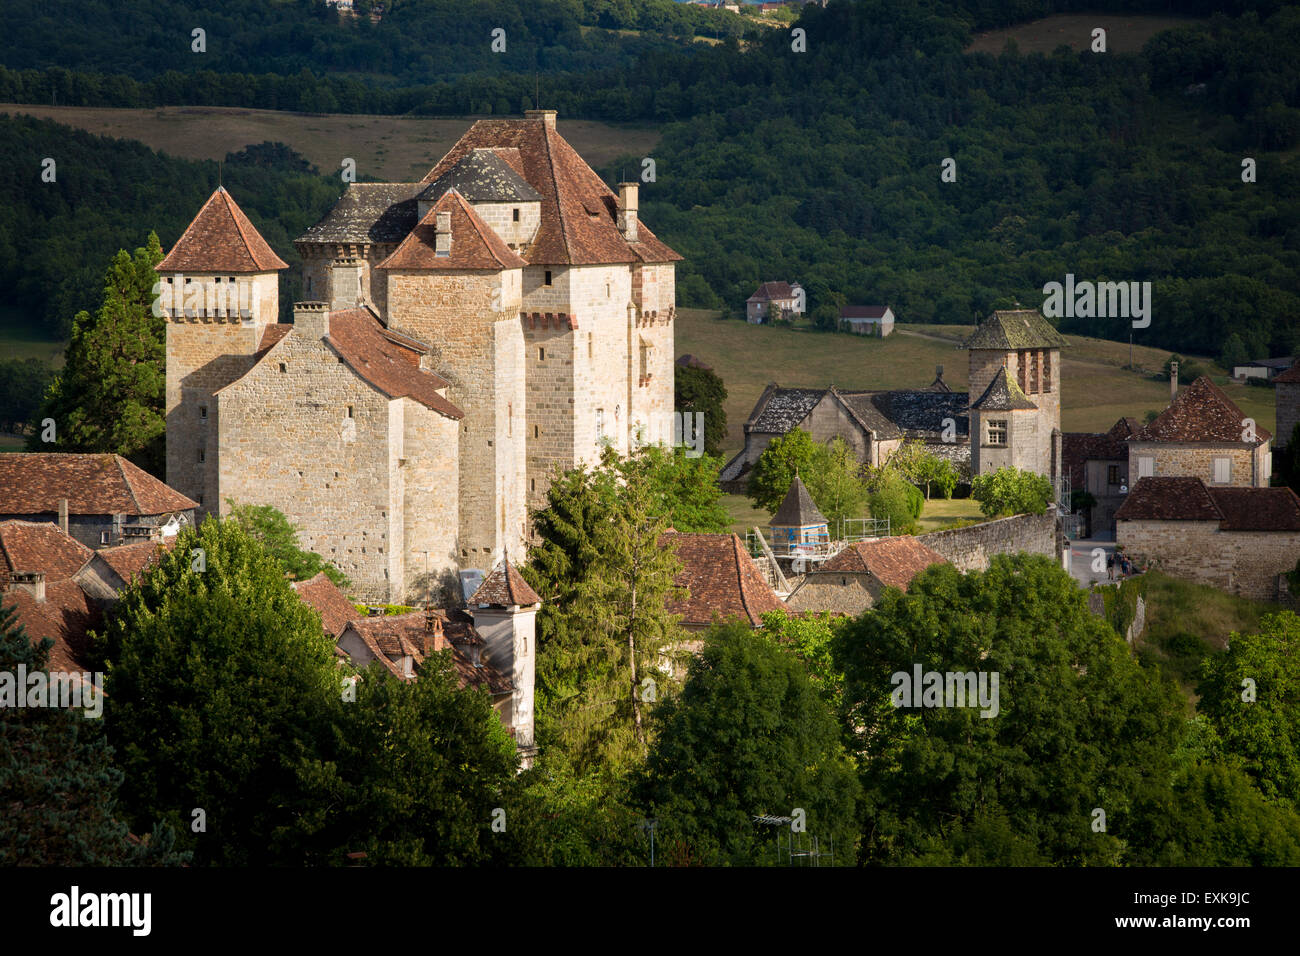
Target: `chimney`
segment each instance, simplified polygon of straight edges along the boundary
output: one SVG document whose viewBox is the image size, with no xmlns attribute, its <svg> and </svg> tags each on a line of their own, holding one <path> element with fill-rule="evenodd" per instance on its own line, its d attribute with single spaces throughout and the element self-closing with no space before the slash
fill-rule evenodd
<svg viewBox="0 0 1300 956">
<path fill-rule="evenodd" d="M 17 588 L 26 591 L 34 597 L 37 602 L 44 602 L 46 598 L 46 575 L 45 571 L 25 572 L 14 571 L 11 576 L 11 589 Z"/>
<path fill-rule="evenodd" d="M 533 120 L 540 119 L 544 124 L 546 128 L 552 130 L 556 128 L 556 121 L 557 111 L 549 109 L 532 109 L 524 111 L 526 119 Z"/>
<path fill-rule="evenodd" d="M 69 519 L 68 500 L 65 498 L 60 498 L 58 506 L 58 525 L 60 529 L 65 535 L 69 533 Z"/>
<path fill-rule="evenodd" d="M 359 258 L 345 257 L 331 261 L 329 268 L 329 308 L 339 310 L 355 309 L 362 306 L 365 300 L 362 287 L 363 264 Z"/>
<path fill-rule="evenodd" d="M 618 207 L 618 227 L 624 238 L 630 242 L 638 241 L 638 234 L 639 184 L 635 182 L 624 182 L 619 184 Z"/>
<path fill-rule="evenodd" d="M 441 211 L 436 214 L 435 237 L 435 254 L 440 257 L 450 257 L 452 239 L 451 230 L 451 211 Z"/>
<path fill-rule="evenodd" d="M 303 302 L 295 302 L 293 308 L 293 320 L 294 330 L 310 338 L 323 338 L 329 335 L 329 321 L 330 309 L 327 303 L 319 301 L 307 301 Z"/>
<path fill-rule="evenodd" d="M 944 366 L 941 364 L 936 364 L 936 381 L 942 381 L 942 377 L 944 369 Z"/>
<path fill-rule="evenodd" d="M 1170 398 L 1171 402 L 1177 397 L 1178 387 L 1178 372 L 1179 362 L 1171 362 L 1170 371 Z"/>
</svg>

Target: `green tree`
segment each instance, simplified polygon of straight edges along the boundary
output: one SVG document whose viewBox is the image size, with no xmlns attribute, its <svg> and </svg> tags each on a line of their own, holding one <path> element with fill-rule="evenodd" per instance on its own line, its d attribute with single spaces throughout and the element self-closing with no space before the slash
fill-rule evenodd
<svg viewBox="0 0 1300 956">
<path fill-rule="evenodd" d="M 971 497 L 980 503 L 981 512 L 986 516 L 995 517 L 1022 514 L 1044 515 L 1048 503 L 1053 499 L 1053 490 L 1050 480 L 1039 474 L 1010 467 L 1005 467 L 992 472 L 977 475 L 972 479 Z"/>
<path fill-rule="evenodd" d="M 875 470 L 868 482 L 868 505 L 872 518 L 879 520 L 889 519 L 890 525 L 890 534 L 895 535 L 912 533 L 916 526 L 915 519 L 920 513 L 917 504 L 923 505 L 923 497 L 918 489 L 893 469 L 885 468 Z"/>
<path fill-rule="evenodd" d="M 624 467 L 635 470 L 646 478 L 654 504 L 654 513 L 665 517 L 671 527 L 682 532 L 722 533 L 730 531 L 731 520 L 722 504 L 722 493 L 716 479 L 723 462 L 707 455 L 692 458 L 681 448 L 671 449 L 651 444 L 635 454 Z"/>
<path fill-rule="evenodd" d="M 692 660 L 681 696 L 663 705 L 656 716 L 659 733 L 641 785 L 642 797 L 658 822 L 663 847 L 681 846 L 695 860 L 710 864 L 754 865 L 773 861 L 776 833 L 753 822 L 756 815 L 794 816 L 799 810 L 806 814 L 807 835 L 818 837 L 821 849 L 828 849 L 833 839 L 837 863 L 851 863 L 856 834 L 855 815 L 859 788 L 829 704 L 809 678 L 801 662 L 762 632 L 755 632 L 745 623 L 737 621 L 711 627 L 699 656 Z"/>
<path fill-rule="evenodd" d="M 836 715 L 843 715 L 843 674 L 833 657 L 833 642 L 837 631 L 845 622 L 844 618 L 835 618 L 828 612 L 793 615 L 786 610 L 766 612 L 762 617 L 764 632 L 780 645 L 793 652 L 803 663 L 811 680 L 822 692 Z"/>
<path fill-rule="evenodd" d="M 937 485 L 944 498 L 950 498 L 958 478 L 957 471 L 950 461 L 938 456 L 919 440 L 907 440 L 887 459 L 886 466 L 897 470 L 911 483 L 924 490 L 924 498 L 929 499 L 932 485 Z"/>
<path fill-rule="evenodd" d="M 810 495 L 830 524 L 832 530 L 838 528 L 842 519 L 863 517 L 868 508 L 868 489 L 861 475 L 862 467 L 852 450 L 843 438 L 837 437 L 827 446 L 816 445 L 812 458 L 801 475 Z"/>
<path fill-rule="evenodd" d="M 1246 364 L 1250 359 L 1246 346 L 1238 333 L 1232 331 L 1224 341 L 1219 363 L 1231 374 L 1234 367 Z"/>
<path fill-rule="evenodd" d="M 228 865 L 261 864 L 282 859 L 281 834 L 295 825 L 294 799 L 299 790 L 296 766 L 313 753 L 313 738 L 329 700 L 341 694 L 332 640 L 322 632 L 319 617 L 291 588 L 281 566 L 240 524 L 209 519 L 199 529 L 182 529 L 174 550 L 123 590 L 95 647 L 107 664 L 106 690 L 113 709 L 108 733 L 126 777 L 122 796 L 134 822 L 165 820 L 181 834 L 181 847 L 194 850 L 197 862 Z M 194 833 L 196 808 L 206 814 L 206 832 Z"/>
<path fill-rule="evenodd" d="M 818 455 L 824 451 L 824 447 L 814 441 L 809 432 L 796 428 L 783 435 L 772 439 L 751 469 L 747 494 L 756 507 L 774 514 L 787 493 L 796 475 L 805 475 Z"/>
<path fill-rule="evenodd" d="M 150 233 L 147 246 L 130 253 L 120 250 L 105 274 L 103 303 L 94 315 L 84 311 L 77 314 L 66 354 L 66 365 L 48 387 L 38 419 L 53 418 L 57 434 L 52 447 L 42 441 L 40 428 L 28 436 L 28 450 L 119 453 L 156 476 L 165 470 L 165 319 L 153 315 L 153 287 L 158 278 L 153 268 L 163 257 L 157 234 Z"/>
<path fill-rule="evenodd" d="M 933 566 L 915 577 L 906 593 L 887 588 L 872 612 L 846 624 L 833 642 L 834 657 L 845 674 L 845 698 L 860 760 L 867 807 L 862 858 L 867 863 L 1110 864 L 1121 862 L 1134 831 L 1133 806 L 1168 784 L 1173 768 L 1171 755 L 1183 737 L 1183 702 L 1174 684 L 1134 661 L 1124 641 L 1088 610 L 1083 593 L 1055 562 L 1045 557 L 999 555 L 986 572 L 960 573 L 950 565 Z M 946 703 L 948 673 L 985 675 L 986 696 L 979 706 L 920 706 Z M 941 675 L 938 701 L 901 697 L 917 669 Z M 1106 831 L 1094 829 L 1097 808 L 1106 814 Z M 996 698 L 991 691 L 993 675 L 998 677 Z"/>
<path fill-rule="evenodd" d="M 675 364 L 674 369 L 674 402 L 676 410 L 684 416 L 698 414 L 703 414 L 704 432 L 704 453 L 709 456 L 719 456 L 727 435 L 727 418 L 724 404 L 729 394 L 721 378 L 711 369 Z M 683 423 L 683 434 L 689 434 L 696 420 L 692 417 Z"/>
<path fill-rule="evenodd" d="M 231 507 L 227 520 L 237 524 L 279 562 L 293 581 L 305 581 L 323 571 L 337 587 L 348 588 L 352 583 L 343 573 L 316 553 L 298 547 L 298 530 L 281 511 L 269 505 L 236 504 L 232 499 L 226 499 Z"/>
</svg>

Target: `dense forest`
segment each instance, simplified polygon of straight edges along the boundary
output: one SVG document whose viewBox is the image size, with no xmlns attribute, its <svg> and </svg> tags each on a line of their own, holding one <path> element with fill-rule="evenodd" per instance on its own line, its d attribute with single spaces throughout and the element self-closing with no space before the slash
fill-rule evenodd
<svg viewBox="0 0 1300 956">
<path fill-rule="evenodd" d="M 18 5 L 0 49 L 0 100 L 117 105 L 204 103 L 317 110 L 519 115 L 537 93 L 562 117 L 654 124 L 665 132 L 656 153 L 657 179 L 643 190 L 643 215 L 687 260 L 679 270 L 679 303 L 736 311 L 759 280 L 801 279 L 811 306 L 887 301 L 902 321 L 967 323 L 1001 303 L 1041 303 L 1043 284 L 1066 278 L 1154 283 L 1153 319 L 1137 342 L 1216 356 L 1234 332 L 1250 356 L 1295 352 L 1300 301 L 1300 202 L 1290 188 L 1292 151 L 1300 141 L 1300 10 L 1275 3 L 1177 3 L 1202 19 L 1155 36 L 1140 53 L 964 54 L 973 29 L 1082 6 L 1071 3 L 836 2 L 802 12 L 807 52 L 794 52 L 787 30 L 756 27 L 711 46 L 589 30 L 701 31 L 728 22 L 717 13 L 666 3 L 543 2 L 464 5 L 412 0 L 393 5 L 380 24 L 332 19 L 314 5 L 231 3 L 220 9 L 163 2 L 125 16 L 111 44 L 92 39 L 108 5 Z M 23 121 L 10 126 L 0 151 L 13 169 L 34 171 L 1 187 L 0 248 L 26 253 L 7 256 L 0 279 L 15 301 L 59 332 L 93 299 L 95 279 L 117 248 L 137 246 L 151 227 L 168 244 L 213 184 L 213 169 Z M 340 185 L 290 165 L 227 180 L 280 254 L 293 261 L 288 240 L 327 208 Z M 207 57 L 165 53 L 160 24 L 209 19 Z M 1119 319 L 1063 319 L 1066 330 L 1126 340 L 1128 321 Z M 58 188 L 30 188 L 44 156 L 67 156 Z M 1169 13 L 1170 3 L 1111 3 L 1111 11 Z M 505 55 L 487 53 L 495 22 L 512 38 Z M 941 163 L 954 159 L 955 181 L 941 181 Z M 1244 158 L 1255 160 L 1254 182 L 1243 182 Z M 611 179 L 636 156 L 601 170 Z M 57 31 L 45 17 L 66 17 Z"/>
</svg>

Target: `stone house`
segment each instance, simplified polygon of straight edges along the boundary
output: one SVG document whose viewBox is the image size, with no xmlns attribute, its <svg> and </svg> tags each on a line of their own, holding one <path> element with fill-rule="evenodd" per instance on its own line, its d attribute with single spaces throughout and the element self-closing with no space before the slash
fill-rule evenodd
<svg viewBox="0 0 1300 956">
<path fill-rule="evenodd" d="M 846 547 L 819 568 L 808 573 L 787 600 L 787 606 L 793 611 L 828 612 L 856 616 L 875 605 L 887 586 L 906 591 L 915 576 L 929 566 L 946 562 L 942 556 L 911 535 L 901 535 L 892 537 L 854 543 Z"/>
<path fill-rule="evenodd" d="M 842 324 L 847 325 L 850 331 L 855 334 L 885 337 L 892 333 L 896 317 L 888 306 L 847 306 L 840 309 L 840 317 Z"/>
<path fill-rule="evenodd" d="M 226 511 L 229 501 L 275 505 L 302 529 L 302 543 L 344 569 L 364 600 L 399 601 L 439 589 L 451 594 L 459 570 L 485 570 L 525 545 L 529 509 L 541 506 L 553 471 L 596 462 L 606 444 L 625 454 L 640 443 L 671 440 L 676 255 L 640 221 L 637 183 L 610 190 L 557 132 L 554 110 L 531 110 L 524 119 L 476 122 L 418 184 L 352 184 L 325 217 L 297 240 L 309 302 L 295 305 L 293 326 L 278 324 L 278 272 L 285 267 L 225 190 L 219 188 L 158 267 L 167 322 L 167 465 L 169 479 L 208 512 Z"/>
<path fill-rule="evenodd" d="M 703 631 L 716 621 L 738 618 L 755 628 L 762 627 L 761 615 L 785 607 L 750 556 L 738 536 L 733 533 L 723 534 L 689 533 L 669 531 L 660 538 L 660 547 L 672 547 L 683 568 L 674 580 L 679 592 L 666 603 L 669 613 L 681 615 L 681 625 L 688 631 Z"/>
<path fill-rule="evenodd" d="M 1289 446 L 1296 425 L 1300 423 L 1300 363 L 1273 378 L 1275 398 L 1277 433 L 1275 439 L 1276 447 L 1280 449 Z"/>
<path fill-rule="evenodd" d="M 1281 601 L 1288 593 L 1283 574 L 1294 569 L 1300 557 L 1300 497 L 1288 487 L 1210 486 L 1198 476 L 1160 476 L 1140 478 L 1117 513 L 1117 542 L 1139 565 L 1148 564 L 1170 575 L 1206 584 L 1233 594 L 1257 600 Z"/>
<path fill-rule="evenodd" d="M 1260 359 L 1248 362 L 1242 365 L 1233 366 L 1231 372 L 1233 378 L 1240 380 L 1252 378 L 1262 379 L 1266 381 L 1273 380 L 1280 374 L 1292 368 L 1295 363 L 1295 357 L 1281 357 L 1277 358 Z"/>
<path fill-rule="evenodd" d="M 761 284 L 758 288 L 746 301 L 746 320 L 751 324 L 761 324 L 803 313 L 803 305 L 802 290 L 799 284 L 782 281 L 769 281 Z"/>
<path fill-rule="evenodd" d="M 1195 477 L 1212 487 L 1268 487 L 1271 474 L 1271 433 L 1250 421 L 1235 404 L 1207 377 L 1202 376 L 1181 392 L 1159 416 L 1127 440 L 1129 455 L 1129 475 L 1135 482 L 1147 477 Z"/>
<path fill-rule="evenodd" d="M 182 526 L 194 524 L 198 504 L 118 455 L 104 454 L 35 453 L 4 453 L 0 455 L 0 520 L 45 521 L 56 524 L 87 547 L 98 548 L 130 541 L 153 540 L 173 536 Z"/>
<path fill-rule="evenodd" d="M 1072 492 L 1086 491 L 1096 502 L 1086 510 L 1084 537 L 1113 536 L 1115 529 L 1115 513 L 1127 496 L 1129 485 L 1129 458 L 1127 441 L 1141 430 L 1141 424 L 1135 418 L 1120 418 L 1106 433 L 1063 433 L 1062 448 L 1065 473 L 1069 476 Z"/>
</svg>

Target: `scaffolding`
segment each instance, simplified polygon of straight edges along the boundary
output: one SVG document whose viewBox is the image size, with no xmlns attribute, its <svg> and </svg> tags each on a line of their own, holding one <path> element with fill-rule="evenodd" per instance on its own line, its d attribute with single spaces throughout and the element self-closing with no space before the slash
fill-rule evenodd
<svg viewBox="0 0 1300 956">
<path fill-rule="evenodd" d="M 792 830 L 793 817 L 786 816 L 760 815 L 753 818 L 756 825 L 776 828 L 775 841 L 775 861 L 777 865 L 819 867 L 823 859 L 828 860 L 827 865 L 834 865 L 833 835 L 829 839 L 829 850 L 821 851 L 819 837 L 804 832 L 796 833 Z"/>
<path fill-rule="evenodd" d="M 752 558 L 765 558 L 775 572 L 769 575 L 769 583 L 779 590 L 788 589 L 777 558 L 788 560 L 793 574 L 800 574 L 813 570 L 851 544 L 890 536 L 890 518 L 881 519 L 867 518 L 848 518 L 839 520 L 835 537 L 828 532 L 805 541 L 789 542 L 770 541 L 759 526 L 746 532 L 746 549 Z"/>
</svg>

